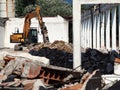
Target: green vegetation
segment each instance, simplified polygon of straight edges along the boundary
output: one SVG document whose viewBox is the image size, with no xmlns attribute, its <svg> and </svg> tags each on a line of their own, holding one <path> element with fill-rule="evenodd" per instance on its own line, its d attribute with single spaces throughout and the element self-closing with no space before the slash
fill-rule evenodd
<svg viewBox="0 0 120 90">
<path fill-rule="evenodd" d="M 67 2 L 66 2 L 63 0 L 17 0 L 15 1 L 16 9 L 16 16 L 19 17 L 17 16 L 22 16 L 26 14 L 26 13 L 31 11 L 31 10 L 35 9 L 35 6 L 38 5 L 41 7 L 41 12 L 42 16 L 54 16 L 58 15 L 65 16 L 72 16 L 72 5 Z"/>
</svg>

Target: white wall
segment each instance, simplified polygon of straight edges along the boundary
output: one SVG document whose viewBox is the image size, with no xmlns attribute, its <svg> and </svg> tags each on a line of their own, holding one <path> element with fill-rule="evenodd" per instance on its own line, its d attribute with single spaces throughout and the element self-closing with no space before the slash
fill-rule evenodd
<svg viewBox="0 0 120 90">
<path fill-rule="evenodd" d="M 4 27 L 0 26 L 0 48 L 3 48 L 4 46 Z"/>
<path fill-rule="evenodd" d="M 66 42 L 68 42 L 68 21 L 67 21 L 61 17 L 59 16 L 55 17 L 44 17 L 43 20 L 44 21 L 47 28 L 50 41 L 50 42 L 54 42 L 56 40 L 62 40 Z M 24 23 L 24 18 L 11 18 L 6 22 L 5 31 L 5 38 L 4 45 L 5 47 L 9 47 L 13 48 L 15 44 L 11 43 L 10 42 L 10 35 L 13 33 L 11 32 L 15 32 L 15 28 L 17 27 L 19 28 L 19 32 L 23 33 L 22 32 Z M 39 39 L 38 42 L 43 42 L 41 31 L 39 26 L 38 21 L 36 18 L 33 18 L 31 21 L 31 27 L 33 27 L 37 28 L 40 33 L 38 35 Z"/>
</svg>

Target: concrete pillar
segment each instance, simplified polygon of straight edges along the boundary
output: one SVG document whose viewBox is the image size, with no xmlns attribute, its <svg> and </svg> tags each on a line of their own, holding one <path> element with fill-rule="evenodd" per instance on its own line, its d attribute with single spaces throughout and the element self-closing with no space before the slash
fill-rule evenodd
<svg viewBox="0 0 120 90">
<path fill-rule="evenodd" d="M 84 37 L 84 47 L 85 49 L 87 45 L 86 40 L 87 40 L 86 37 L 87 25 L 87 21 L 85 21 L 85 26 Z"/>
<path fill-rule="evenodd" d="M 104 39 L 104 28 L 105 24 L 104 20 L 105 16 L 104 18 L 104 13 L 102 13 L 101 16 L 101 31 L 100 29 L 101 33 L 101 48 L 105 48 Z"/>
<path fill-rule="evenodd" d="M 81 66 L 81 42 L 80 40 L 81 36 L 81 32 L 80 34 L 81 30 L 80 25 L 81 19 L 80 15 L 81 13 L 81 9 L 80 0 L 73 0 L 73 46 L 74 44 L 73 51 L 73 68 L 75 68 L 79 66 Z M 80 70 L 82 68 L 77 68 L 77 70 Z"/>
<path fill-rule="evenodd" d="M 84 31 L 85 25 L 83 21 L 82 25 L 81 36 L 81 47 L 84 48 Z"/>
<path fill-rule="evenodd" d="M 100 15 L 98 15 L 97 18 L 97 49 L 100 49 Z"/>
<path fill-rule="evenodd" d="M 119 17 L 118 15 L 119 21 L 119 25 L 118 23 L 119 27 L 119 49 L 120 47 L 120 4 L 119 6 L 118 10 L 119 14 Z"/>
<path fill-rule="evenodd" d="M 112 50 L 116 50 L 116 8 L 115 6 L 112 10 Z"/>
<path fill-rule="evenodd" d="M 106 49 L 110 50 L 110 10 L 107 10 L 106 13 Z"/>
<path fill-rule="evenodd" d="M 84 20 L 83 25 L 84 25 L 83 34 L 81 34 L 82 36 L 81 37 L 83 38 L 83 42 L 82 40 L 83 44 L 83 48 L 85 48 L 85 29 L 86 25 L 85 27 L 85 22 Z"/>
<path fill-rule="evenodd" d="M 89 29 L 90 27 L 89 32 L 89 43 L 91 49 L 92 47 L 92 28 L 91 17 L 89 23 Z"/>
<path fill-rule="evenodd" d="M 87 38 L 88 42 L 87 40 L 88 44 L 87 47 L 90 47 L 90 37 L 89 39 L 90 33 L 90 19 L 88 19 L 88 27 L 87 34 Z"/>
<path fill-rule="evenodd" d="M 97 49 L 96 48 L 96 42 L 97 44 L 96 39 L 96 35 L 97 37 L 96 32 L 96 16 L 94 16 L 94 20 L 93 27 L 93 48 Z"/>
</svg>

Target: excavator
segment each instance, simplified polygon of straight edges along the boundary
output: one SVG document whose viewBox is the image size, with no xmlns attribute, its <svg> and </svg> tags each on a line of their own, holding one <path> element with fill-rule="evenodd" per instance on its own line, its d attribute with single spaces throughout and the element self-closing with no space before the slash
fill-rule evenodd
<svg viewBox="0 0 120 90">
<path fill-rule="evenodd" d="M 16 32 L 11 35 L 10 36 L 10 42 L 13 43 L 20 43 L 14 46 L 14 48 L 15 51 L 21 50 L 24 48 L 22 47 L 32 43 L 37 43 L 38 41 L 38 33 L 37 29 L 33 28 L 30 28 L 31 23 L 31 19 L 35 17 L 38 19 L 41 30 L 41 32 L 43 36 L 43 42 L 45 43 L 49 43 L 49 39 L 47 29 L 44 22 L 43 23 L 42 17 L 40 13 L 40 7 L 38 6 L 35 7 L 37 8 L 33 11 L 26 14 L 25 17 L 23 31 L 23 33 L 19 33 L 19 30 L 16 31 L 18 32 Z"/>
</svg>

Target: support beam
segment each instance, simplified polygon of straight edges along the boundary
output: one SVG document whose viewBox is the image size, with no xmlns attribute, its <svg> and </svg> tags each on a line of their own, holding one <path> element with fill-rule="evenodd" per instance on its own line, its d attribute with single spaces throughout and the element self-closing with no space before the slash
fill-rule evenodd
<svg viewBox="0 0 120 90">
<path fill-rule="evenodd" d="M 106 49 L 110 50 L 110 10 L 107 10 L 106 13 Z"/>
<path fill-rule="evenodd" d="M 80 15 L 81 13 L 81 9 L 80 0 L 73 0 L 73 46 L 74 44 L 73 51 L 73 68 L 75 68 L 81 65 L 81 44 L 80 37 L 81 39 L 81 34 L 80 31 L 81 33 L 80 29 L 81 31 L 80 27 L 81 23 L 80 25 L 81 19 Z M 82 69 L 80 68 L 76 69 L 78 70 Z"/>
<path fill-rule="evenodd" d="M 96 16 L 94 16 L 94 20 L 93 29 L 93 48 L 96 49 L 96 48 L 97 40 L 96 42 L 97 38 L 96 35 L 97 37 L 96 32 Z"/>
<path fill-rule="evenodd" d="M 104 18 L 104 13 L 102 13 L 101 16 L 101 31 L 100 29 L 101 33 L 101 49 L 104 49 L 105 47 L 104 41 L 105 43 L 104 38 L 104 28 L 105 24 L 104 20 L 105 16 Z"/>
<path fill-rule="evenodd" d="M 97 18 L 97 49 L 100 49 L 100 15 L 98 15 Z"/>
<path fill-rule="evenodd" d="M 115 6 L 112 10 L 112 50 L 116 50 L 116 8 Z"/>
<path fill-rule="evenodd" d="M 88 37 L 87 35 L 88 41 L 88 46 L 90 49 L 90 17 L 88 20 Z"/>
<path fill-rule="evenodd" d="M 85 48 L 85 20 L 83 23 L 83 29 L 81 34 L 82 42 L 81 40 L 82 44 L 82 47 Z"/>
<path fill-rule="evenodd" d="M 87 38 L 86 36 L 87 26 L 87 21 L 85 21 L 85 29 L 84 33 L 85 31 L 84 38 L 84 48 L 88 47 L 87 46 L 87 40 L 86 42 Z"/>
<path fill-rule="evenodd" d="M 84 41 L 83 43 L 84 39 L 84 22 L 82 22 L 81 25 L 82 25 L 81 34 L 81 47 L 84 48 Z"/>
<path fill-rule="evenodd" d="M 89 25 L 90 23 L 89 27 L 90 25 L 89 29 L 90 27 L 89 34 L 90 34 L 89 37 L 90 42 L 89 40 L 90 48 L 92 48 L 92 28 L 91 17 L 90 20 Z"/>
<path fill-rule="evenodd" d="M 118 15 L 119 21 L 119 25 L 118 23 L 119 27 L 119 49 L 120 47 L 120 4 L 119 6 L 118 10 L 119 14 L 119 17 Z"/>
</svg>

